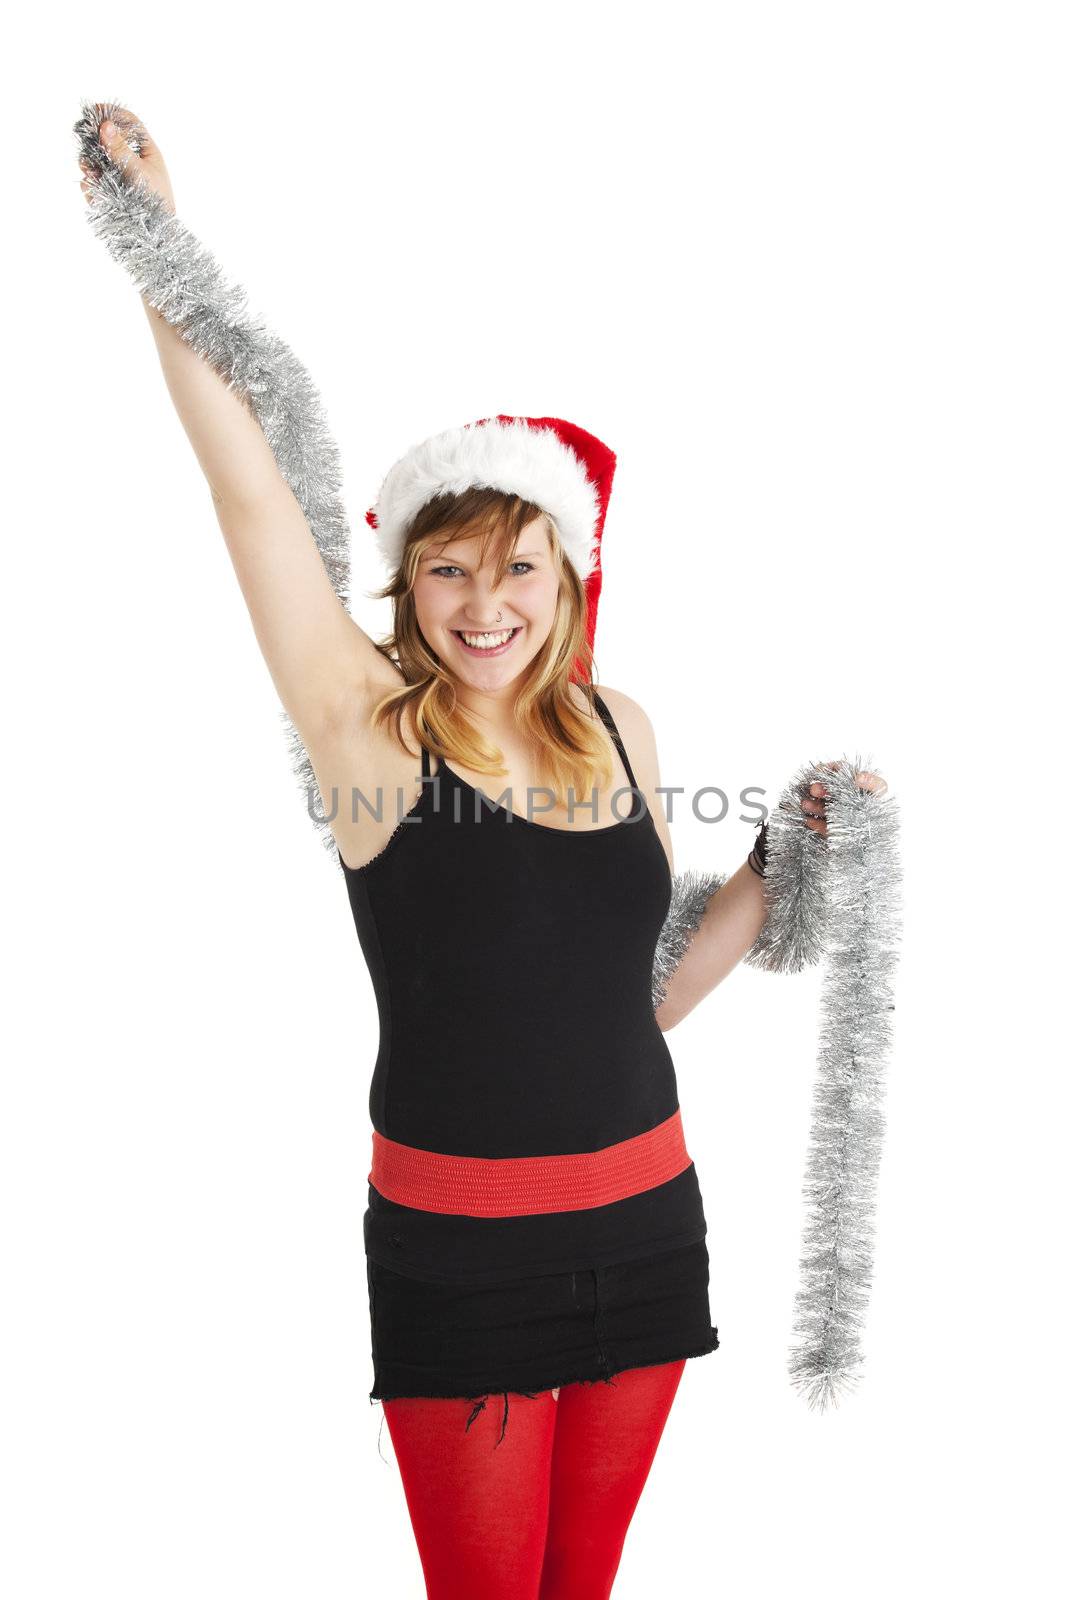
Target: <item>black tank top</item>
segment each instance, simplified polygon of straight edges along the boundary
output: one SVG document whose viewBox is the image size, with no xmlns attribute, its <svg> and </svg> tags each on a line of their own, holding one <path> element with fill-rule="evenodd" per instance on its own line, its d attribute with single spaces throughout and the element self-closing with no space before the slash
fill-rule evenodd
<svg viewBox="0 0 1067 1600">
<path fill-rule="evenodd" d="M 615 798 L 615 822 L 587 830 L 541 825 L 493 803 L 440 760 L 434 776 L 423 746 L 421 796 L 379 853 L 358 870 L 342 862 L 360 944 L 370 972 L 379 1011 L 380 1042 L 370 1090 L 371 1126 L 390 1140 L 429 1151 L 479 1157 L 556 1155 L 595 1151 L 651 1130 L 679 1110 L 674 1063 L 652 1007 L 652 958 L 671 898 L 671 868 L 610 712 L 598 694 L 595 707 L 617 744 L 633 793 Z M 424 1211 L 395 1203 L 369 1185 L 364 1231 L 367 1255 L 397 1271 L 441 1281 L 483 1281 L 611 1264 L 680 1247 L 704 1237 L 706 1224 L 694 1165 L 669 1181 L 606 1205 L 535 1215 L 480 1218 Z"/>
</svg>

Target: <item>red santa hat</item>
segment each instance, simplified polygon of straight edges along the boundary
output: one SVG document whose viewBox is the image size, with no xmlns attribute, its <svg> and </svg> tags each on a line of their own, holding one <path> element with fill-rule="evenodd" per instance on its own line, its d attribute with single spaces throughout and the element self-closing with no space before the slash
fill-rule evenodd
<svg viewBox="0 0 1067 1600">
<path fill-rule="evenodd" d="M 392 571 L 399 566 L 409 528 L 420 509 L 436 495 L 483 487 L 519 495 L 552 517 L 565 552 L 584 583 L 587 600 L 587 638 L 592 650 L 601 585 L 600 548 L 617 457 L 602 441 L 576 425 L 557 418 L 530 418 L 499 415 L 444 431 L 411 448 L 390 470 L 366 519 L 376 533 L 378 547 Z"/>
</svg>

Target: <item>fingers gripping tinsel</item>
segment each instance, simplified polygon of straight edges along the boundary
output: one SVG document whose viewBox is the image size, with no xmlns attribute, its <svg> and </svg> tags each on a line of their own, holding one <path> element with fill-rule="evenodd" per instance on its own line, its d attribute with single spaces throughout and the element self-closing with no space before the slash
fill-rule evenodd
<svg viewBox="0 0 1067 1600">
<path fill-rule="evenodd" d="M 140 150 L 139 126 L 114 102 L 85 103 L 74 130 L 89 170 L 85 177 L 91 198 L 87 216 L 93 232 L 132 277 L 139 291 L 248 404 L 305 516 L 341 605 L 347 610 L 349 601 L 349 530 L 342 503 L 340 455 L 328 429 L 320 399 L 308 373 L 289 347 L 246 309 L 246 291 L 227 282 L 213 257 L 152 189 L 125 174 L 99 141 L 99 125 L 108 118 L 118 125 L 133 150 Z M 322 844 L 340 862 L 308 754 L 287 712 L 281 712 L 290 761 Z"/>
<path fill-rule="evenodd" d="M 814 763 L 801 769 L 784 792 L 768 823 L 765 924 L 745 961 L 766 971 L 793 972 L 822 961 L 820 1037 L 804 1195 L 807 1208 L 789 1361 L 790 1379 L 813 1409 L 824 1410 L 857 1384 L 863 1359 L 862 1333 L 872 1278 L 875 1209 L 883 1136 L 884 1071 L 892 1040 L 893 984 L 899 934 L 899 819 L 895 801 L 884 791 L 875 795 L 855 784 L 857 773 L 874 770 L 872 762 L 841 760 L 835 766 Z M 658 1007 L 711 898 L 724 880 L 689 872 L 675 878 L 671 904 L 654 961 L 653 1002 Z M 807 827 L 800 804 L 816 780 L 829 789 L 826 836 Z"/>
</svg>

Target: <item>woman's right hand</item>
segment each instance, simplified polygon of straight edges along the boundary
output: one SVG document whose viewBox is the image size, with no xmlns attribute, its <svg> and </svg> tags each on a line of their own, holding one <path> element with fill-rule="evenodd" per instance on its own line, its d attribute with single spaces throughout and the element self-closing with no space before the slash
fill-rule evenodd
<svg viewBox="0 0 1067 1600">
<path fill-rule="evenodd" d="M 167 209 L 173 214 L 176 208 L 169 175 L 160 150 L 140 119 L 126 108 L 109 104 L 106 109 L 110 115 L 100 124 L 100 140 L 110 159 L 125 172 L 127 181 L 140 183 L 160 195 Z M 92 186 L 87 175 L 82 179 L 80 187 L 88 202 L 92 204 Z M 83 156 L 78 163 L 86 175 L 92 171 Z M 97 111 L 105 109 L 102 103 L 97 103 Z"/>
</svg>

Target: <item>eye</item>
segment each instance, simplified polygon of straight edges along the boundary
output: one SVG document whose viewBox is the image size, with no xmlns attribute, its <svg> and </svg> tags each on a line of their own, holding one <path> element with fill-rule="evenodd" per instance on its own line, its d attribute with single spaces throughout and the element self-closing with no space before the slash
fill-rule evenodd
<svg viewBox="0 0 1067 1600">
<path fill-rule="evenodd" d="M 429 569 L 432 575 L 444 575 L 462 570 L 457 565 L 446 564 Z M 512 563 L 510 569 L 513 573 L 516 568 L 523 568 L 532 571 L 536 570 L 532 562 L 519 560 Z M 524 577 L 527 571 L 521 571 L 517 574 Z"/>
</svg>

